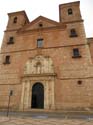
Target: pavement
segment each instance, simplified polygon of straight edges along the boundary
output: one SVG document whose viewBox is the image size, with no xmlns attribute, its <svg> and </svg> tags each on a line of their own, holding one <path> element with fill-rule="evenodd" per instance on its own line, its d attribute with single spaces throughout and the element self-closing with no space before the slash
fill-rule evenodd
<svg viewBox="0 0 93 125">
<path fill-rule="evenodd" d="M 39 112 L 10 112 L 8 115 L 8 117 L 6 116 L 7 114 L 6 112 L 0 112 L 0 125 L 93 125 L 93 115 L 91 114 L 84 114 L 80 113 L 82 114 L 76 113 L 55 113 Z"/>
<path fill-rule="evenodd" d="M 0 125 L 93 125 L 93 119 L 86 119 L 88 120 L 82 119 L 64 119 L 50 118 L 45 118 L 41 117 L 37 118 L 25 117 L 26 118 L 18 117 L 0 117 Z"/>
</svg>

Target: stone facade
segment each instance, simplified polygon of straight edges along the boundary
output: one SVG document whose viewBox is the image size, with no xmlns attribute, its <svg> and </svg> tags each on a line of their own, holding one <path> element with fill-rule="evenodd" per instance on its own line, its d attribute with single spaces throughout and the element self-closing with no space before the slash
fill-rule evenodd
<svg viewBox="0 0 93 125">
<path fill-rule="evenodd" d="M 93 107 L 93 58 L 92 54 L 93 46 L 93 38 L 86 38 L 86 36 L 82 17 L 80 11 L 80 7 L 79 9 L 80 1 L 64 4 L 59 5 L 59 22 L 54 21 L 42 16 L 40 16 L 34 20 L 30 22 L 25 12 L 25 11 L 14 12 L 8 14 L 9 20 L 5 31 L 3 40 L 1 48 L 0 59 L 0 109 L 6 109 L 8 105 L 9 94 L 12 89 L 13 93 L 11 96 L 10 108 L 14 110 L 19 110 L 23 111 L 27 110 L 27 111 L 35 109 L 40 109 L 37 103 L 43 102 L 42 105 L 43 110 L 83 110 L 92 109 Z M 39 97 L 39 102 L 37 98 L 40 93 L 38 92 L 40 87 L 41 86 L 34 88 L 34 85 L 38 85 L 36 84 L 44 86 L 42 90 L 44 89 L 42 98 L 40 101 L 41 95 Z M 36 108 L 31 108 L 33 104 Z"/>
</svg>

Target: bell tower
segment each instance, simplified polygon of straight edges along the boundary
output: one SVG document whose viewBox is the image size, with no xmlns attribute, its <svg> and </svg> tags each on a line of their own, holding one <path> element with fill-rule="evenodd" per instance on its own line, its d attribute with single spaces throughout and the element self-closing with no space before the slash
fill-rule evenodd
<svg viewBox="0 0 93 125">
<path fill-rule="evenodd" d="M 67 30 L 68 38 L 70 42 L 68 42 L 68 44 L 73 45 L 73 52 L 76 51 L 77 51 L 77 49 L 83 53 L 84 52 L 86 52 L 87 58 L 88 56 L 88 60 L 91 64 L 91 57 L 89 48 L 87 44 L 86 35 L 83 20 L 81 15 L 80 6 L 80 1 L 76 1 L 74 2 L 73 2 L 62 4 L 59 5 L 59 17 L 60 23 L 66 24 L 67 28 Z"/>
<path fill-rule="evenodd" d="M 80 1 L 75 1 L 77 2 L 73 2 L 62 4 L 59 5 L 59 17 L 60 23 L 63 23 L 67 25 L 67 31 L 69 35 L 69 39 L 74 41 L 78 40 L 78 42 L 73 42 L 74 45 L 79 44 L 85 44 L 87 43 L 86 38 L 86 35 L 83 21 L 80 10 Z M 85 39 L 83 39 L 84 37 Z"/>
<path fill-rule="evenodd" d="M 17 11 L 19 12 L 8 13 L 8 16 L 9 18 L 6 30 L 16 30 L 20 28 L 24 25 L 28 23 L 29 23 L 28 17 L 27 16 L 25 12 L 26 11 Z"/>
<path fill-rule="evenodd" d="M 4 33 L 4 36 L 1 48 L 2 51 L 11 51 L 9 50 L 13 49 L 13 45 L 17 44 L 16 43 L 16 39 L 17 31 L 25 25 L 29 23 L 28 17 L 27 16 L 25 12 L 26 11 L 20 11 L 16 12 L 8 13 L 8 21 L 6 29 Z"/>
<path fill-rule="evenodd" d="M 79 6 L 80 6 L 80 1 L 76 1 L 78 2 L 73 2 L 64 4 L 60 4 L 59 7 L 59 12 L 60 22 L 70 22 L 77 21 L 81 21 L 82 19 Z"/>
</svg>

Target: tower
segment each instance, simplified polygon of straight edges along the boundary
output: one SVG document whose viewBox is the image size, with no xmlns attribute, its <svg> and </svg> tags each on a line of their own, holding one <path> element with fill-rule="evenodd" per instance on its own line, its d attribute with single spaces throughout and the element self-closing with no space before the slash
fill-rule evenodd
<svg viewBox="0 0 93 125">
<path fill-rule="evenodd" d="M 12 50 L 11 49 L 12 47 L 13 46 L 9 47 L 9 49 L 7 48 L 7 44 L 14 44 L 16 35 L 16 32 L 25 25 L 29 23 L 28 17 L 27 16 L 25 12 L 26 11 L 20 11 L 16 12 L 8 13 L 8 21 L 6 29 L 4 34 L 4 38 L 2 44 L 1 49 L 3 52 L 7 50 Z"/>
<path fill-rule="evenodd" d="M 82 18 L 79 6 L 80 6 L 80 2 L 78 0 L 77 2 L 73 2 L 59 5 L 59 17 L 60 23 L 65 23 L 67 26 L 68 31 L 70 38 L 78 38 L 76 37 L 82 38 L 82 36 L 86 37 L 85 32 L 85 31 Z M 79 44 L 79 41 L 78 42 Z"/>
<path fill-rule="evenodd" d="M 74 48 L 77 49 L 82 52 L 85 51 L 89 61 L 91 62 L 91 60 L 89 48 L 87 44 L 86 35 L 83 20 L 81 15 L 80 6 L 80 1 L 75 1 L 77 2 L 73 2 L 62 4 L 59 5 L 59 19 L 60 23 L 66 24 L 67 26 L 67 32 L 69 36 L 69 39 L 68 44 L 73 45 L 72 49 L 73 48 L 74 51 Z"/>
<path fill-rule="evenodd" d="M 26 11 L 17 11 L 19 12 L 9 13 L 8 14 L 9 19 L 8 22 L 7 28 L 8 32 L 10 30 L 16 30 L 22 27 L 24 27 L 22 26 L 28 23 L 29 23 L 28 17 L 27 16 L 25 12 Z"/>
<path fill-rule="evenodd" d="M 60 22 L 61 22 L 65 23 L 70 22 L 82 21 L 82 16 L 81 15 L 79 5 L 80 7 L 80 2 L 78 1 L 76 2 L 75 2 L 64 4 L 59 5 L 59 12 L 60 16 L 59 14 Z"/>
</svg>

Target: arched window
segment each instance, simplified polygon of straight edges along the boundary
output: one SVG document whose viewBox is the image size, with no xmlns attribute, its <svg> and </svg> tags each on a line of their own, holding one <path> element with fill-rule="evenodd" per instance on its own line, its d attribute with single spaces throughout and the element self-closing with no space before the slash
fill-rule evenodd
<svg viewBox="0 0 93 125">
<path fill-rule="evenodd" d="M 72 15 L 73 13 L 72 9 L 70 7 L 68 10 L 68 15 Z"/>
<path fill-rule="evenodd" d="M 17 23 L 17 17 L 14 17 L 13 23 Z"/>
</svg>

